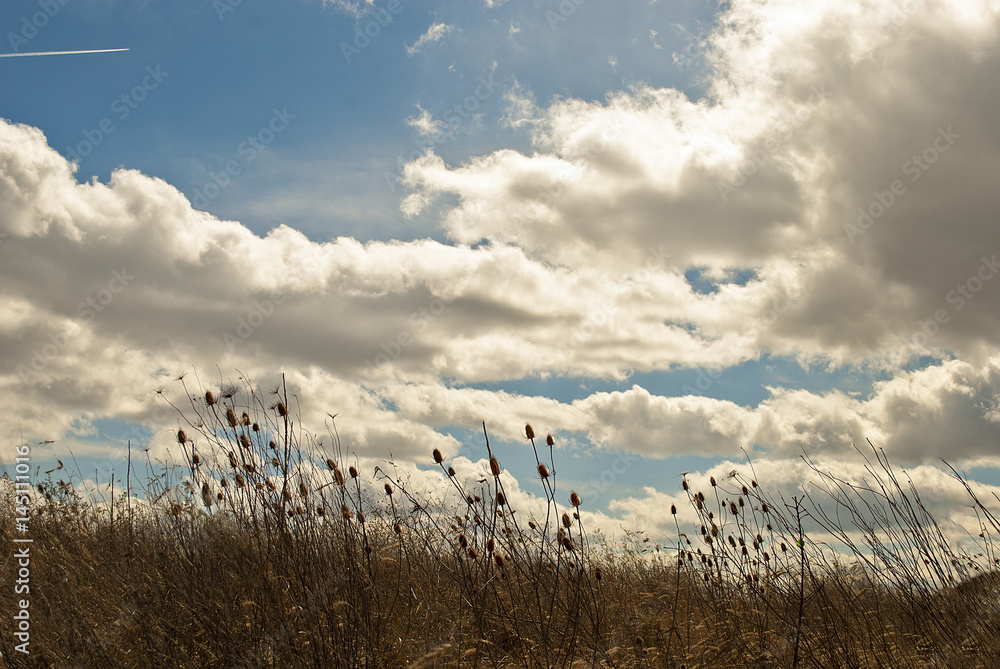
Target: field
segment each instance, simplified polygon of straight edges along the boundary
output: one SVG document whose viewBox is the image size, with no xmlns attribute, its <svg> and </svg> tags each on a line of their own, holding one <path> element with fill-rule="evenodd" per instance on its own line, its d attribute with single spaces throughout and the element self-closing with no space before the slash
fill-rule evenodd
<svg viewBox="0 0 1000 669">
<path fill-rule="evenodd" d="M 916 489 L 901 480 L 878 449 L 869 449 L 871 485 L 860 487 L 828 476 L 825 497 L 774 498 L 761 483 L 736 472 L 726 480 L 682 480 L 689 502 L 671 540 L 657 543 L 639 532 L 613 543 L 585 527 L 586 502 L 556 484 L 553 440 L 525 429 L 537 461 L 537 504 L 529 510 L 506 498 L 504 467 L 484 434 L 484 467 L 478 479 L 462 478 L 437 451 L 427 454 L 450 493 L 430 495 L 389 464 L 361 473 L 331 431 L 334 445 L 324 453 L 297 427 L 285 396 L 233 388 L 196 395 L 176 437 L 186 465 L 155 472 L 148 462 L 129 465 L 146 472 L 140 501 L 122 491 L 106 504 L 93 506 L 73 486 L 79 475 L 62 468 L 37 485 L 31 519 L 31 656 L 14 653 L 5 634 L 2 667 L 787 667 L 988 667 L 1000 653 L 1000 580 L 991 570 L 997 521 L 968 485 L 969 501 L 984 521 L 976 552 L 955 548 L 925 508 Z M 3 554 L 14 554 L 13 533 L 4 528 Z M 2 598 L 2 616 L 12 621 L 14 599 Z M 14 516 L 12 494 L 6 494 L 3 512 Z"/>
</svg>

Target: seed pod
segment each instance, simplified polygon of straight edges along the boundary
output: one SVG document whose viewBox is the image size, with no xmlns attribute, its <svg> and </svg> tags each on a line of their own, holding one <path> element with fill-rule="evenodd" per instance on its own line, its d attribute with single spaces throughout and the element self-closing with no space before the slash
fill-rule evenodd
<svg viewBox="0 0 1000 669">
<path fill-rule="evenodd" d="M 439 449 L 435 448 L 432 453 L 433 459 L 436 464 L 441 464 L 443 461 L 443 455 Z"/>
<path fill-rule="evenodd" d="M 243 412 L 241 418 L 242 425 L 247 426 L 251 424 L 250 418 L 247 412 Z"/>
<path fill-rule="evenodd" d="M 255 422 L 252 425 L 252 430 L 255 432 L 259 432 L 260 428 L 259 424 Z"/>
<path fill-rule="evenodd" d="M 299 482 L 299 491 L 300 497 L 305 498 L 308 496 L 308 491 L 307 487 L 304 482 Z"/>
<path fill-rule="evenodd" d="M 335 463 L 332 459 L 328 458 L 327 457 L 326 462 L 328 468 L 331 472 L 337 468 Z"/>
<path fill-rule="evenodd" d="M 682 488 L 685 492 L 686 491 L 689 489 L 689 485 L 685 478 L 683 481 L 682 479 Z"/>
<path fill-rule="evenodd" d="M 292 496 L 290 491 L 289 491 L 287 487 L 284 487 L 282 491 L 282 497 L 285 501 L 289 502 L 292 500 Z"/>
<path fill-rule="evenodd" d="M 567 513 L 562 513 L 562 523 L 565 528 L 570 528 L 572 525 L 572 521 Z"/>
<path fill-rule="evenodd" d="M 193 453 L 192 457 L 192 461 L 194 465 L 199 465 L 201 461 L 200 457 L 197 453 Z"/>
<path fill-rule="evenodd" d="M 242 489 L 245 485 L 245 481 L 241 475 L 237 473 L 234 478 L 238 487 Z"/>
<path fill-rule="evenodd" d="M 205 396 L 205 401 L 208 406 L 215 405 L 216 401 L 214 394 L 210 391 L 206 391 Z"/>
<path fill-rule="evenodd" d="M 552 435 L 548 434 L 546 438 L 546 444 L 551 447 L 554 446 L 554 439 Z"/>
<path fill-rule="evenodd" d="M 460 546 L 464 549 L 468 547 L 468 541 L 467 537 L 463 534 L 461 534 L 458 539 L 459 543 Z"/>
<path fill-rule="evenodd" d="M 712 487 L 716 487 L 717 485 L 717 483 L 714 477 L 710 477 L 710 484 Z"/>
<path fill-rule="evenodd" d="M 489 538 L 487 542 L 486 547 L 488 552 L 493 552 L 495 548 L 495 543 L 493 538 Z"/>
<path fill-rule="evenodd" d="M 573 491 L 570 496 L 570 502 L 572 506 L 578 508 L 582 503 L 581 499 L 577 492 Z"/>
<path fill-rule="evenodd" d="M 500 464 L 495 457 L 490 457 L 489 464 L 491 473 L 495 477 L 499 477 L 502 471 Z"/>
<path fill-rule="evenodd" d="M 676 515 L 677 514 L 677 510 L 675 505 L 672 504 L 671 507 L 671 513 L 672 515 Z"/>
<path fill-rule="evenodd" d="M 223 477 L 220 481 L 220 483 L 221 487 L 226 488 L 228 487 L 228 483 L 226 479 L 226 478 Z"/>
<path fill-rule="evenodd" d="M 187 437 L 183 429 L 182 429 L 178 431 L 177 435 L 177 439 L 180 444 L 185 444 L 187 440 Z"/>
<path fill-rule="evenodd" d="M 386 483 L 384 487 L 385 491 L 387 495 L 392 496 L 393 492 L 393 490 L 392 486 L 388 483 Z"/>
<path fill-rule="evenodd" d="M 349 474 L 351 477 L 356 479 L 359 476 L 358 471 L 354 466 L 350 466 L 349 469 Z"/>
<path fill-rule="evenodd" d="M 230 427 L 236 427 L 238 423 L 237 417 L 235 413 L 232 408 L 227 408 L 226 413 L 227 421 Z"/>
<path fill-rule="evenodd" d="M 288 415 L 288 410 L 284 403 L 278 402 L 276 406 L 277 413 L 281 416 L 284 417 Z"/>
<path fill-rule="evenodd" d="M 249 473 L 252 474 L 256 472 L 256 468 L 254 464 L 249 462 L 244 465 L 244 469 Z"/>
<path fill-rule="evenodd" d="M 498 491 L 496 495 L 496 502 L 498 506 L 503 506 L 506 504 L 506 500 L 505 496 L 503 492 Z"/>
<path fill-rule="evenodd" d="M 537 468 L 540 478 L 544 480 L 549 477 L 549 472 L 546 466 L 542 463 L 538 463 Z"/>
<path fill-rule="evenodd" d="M 398 522 L 394 522 L 393 527 L 393 529 L 394 533 L 401 536 L 401 534 L 402 530 L 400 525 Z"/>
<path fill-rule="evenodd" d="M 568 537 L 564 537 L 562 541 L 564 547 L 569 551 L 575 551 L 575 545 L 572 540 Z"/>
<path fill-rule="evenodd" d="M 247 450 L 251 449 L 251 442 L 246 434 L 240 434 L 239 441 L 242 447 Z"/>
<path fill-rule="evenodd" d="M 341 471 L 335 465 L 334 470 L 334 477 L 337 485 L 343 486 L 345 484 L 345 480 L 343 475 Z"/>
<path fill-rule="evenodd" d="M 530 424 L 526 424 L 525 429 L 526 436 L 528 440 L 534 439 L 535 435 L 534 431 L 531 425 Z"/>
<path fill-rule="evenodd" d="M 730 502 L 730 510 L 731 514 L 735 515 L 738 514 L 738 509 L 737 505 L 733 502 Z"/>
<path fill-rule="evenodd" d="M 455 469 L 454 468 L 450 466 L 447 471 L 449 477 L 455 477 L 457 473 Z"/>
<path fill-rule="evenodd" d="M 468 551 L 468 554 L 470 558 L 474 560 L 478 558 L 478 551 L 474 548 L 476 547 L 470 547 Z"/>
<path fill-rule="evenodd" d="M 497 566 L 497 567 L 502 568 L 504 567 L 504 557 L 499 554 L 495 554 L 494 557 L 495 562 Z"/>
<path fill-rule="evenodd" d="M 238 461 L 234 453 L 230 451 L 228 454 L 228 457 L 230 464 L 234 469 L 238 467 Z"/>
</svg>

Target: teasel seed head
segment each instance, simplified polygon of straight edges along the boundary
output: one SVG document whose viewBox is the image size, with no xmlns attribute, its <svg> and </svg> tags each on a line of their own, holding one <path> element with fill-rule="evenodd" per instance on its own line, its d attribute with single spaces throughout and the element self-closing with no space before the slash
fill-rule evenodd
<svg viewBox="0 0 1000 669">
<path fill-rule="evenodd" d="M 227 408 L 226 413 L 227 421 L 230 427 L 235 427 L 238 423 L 237 417 L 235 413 L 232 408 Z"/>
<path fill-rule="evenodd" d="M 486 547 L 488 552 L 493 552 L 495 548 L 495 543 L 493 538 L 491 537 L 487 542 Z"/>
<path fill-rule="evenodd" d="M 569 551 L 575 551 L 575 545 L 571 538 L 565 536 L 562 541 L 563 546 Z"/>
<path fill-rule="evenodd" d="M 282 493 L 282 497 L 286 502 L 290 502 L 292 500 L 292 496 L 291 493 L 287 487 L 283 487 Z"/>
<path fill-rule="evenodd" d="M 525 429 L 526 436 L 528 440 L 534 439 L 535 435 L 534 431 L 531 425 L 530 424 L 526 424 Z"/>
<path fill-rule="evenodd" d="M 671 507 L 671 515 L 675 515 L 677 514 L 677 510 L 676 506 L 672 504 Z"/>
<path fill-rule="evenodd" d="M 240 445 L 247 450 L 251 449 L 251 442 L 246 434 L 241 434 L 239 438 Z"/>
<path fill-rule="evenodd" d="M 281 402 L 277 402 L 276 408 L 278 415 L 284 417 L 288 415 L 288 410 L 285 404 Z"/>
<path fill-rule="evenodd" d="M 201 461 L 200 457 L 197 453 L 193 453 L 192 457 L 192 461 L 194 465 L 199 465 Z"/>
<path fill-rule="evenodd" d="M 385 484 L 384 488 L 387 495 L 392 496 L 393 492 L 393 488 L 392 487 L 389 483 L 385 483 Z"/>
<path fill-rule="evenodd" d="M 183 429 L 179 429 L 177 435 L 177 440 L 180 444 L 184 444 L 187 442 L 187 438 L 186 434 Z"/>
<path fill-rule="evenodd" d="M 737 505 L 733 502 L 730 502 L 730 511 L 732 515 L 737 515 L 738 513 L 738 509 Z"/>
<path fill-rule="evenodd" d="M 463 534 L 460 534 L 458 538 L 459 543 L 460 547 L 464 549 L 468 547 L 468 541 L 467 537 Z"/>
<path fill-rule="evenodd" d="M 216 399 L 214 395 L 211 391 L 206 391 L 205 396 L 205 401 L 208 406 L 212 406 L 216 403 Z"/>
<path fill-rule="evenodd" d="M 260 431 L 260 427 L 258 423 L 254 422 L 251 427 L 251 428 L 254 432 L 258 432 Z"/>
<path fill-rule="evenodd" d="M 394 533 L 400 536 L 401 536 L 402 530 L 401 526 L 398 522 L 394 522 L 393 525 L 393 529 Z"/>
<path fill-rule="evenodd" d="M 470 547 L 468 550 L 468 556 L 472 559 L 474 560 L 479 558 L 478 552 L 475 547 Z"/>
<path fill-rule="evenodd" d="M 540 478 L 544 480 L 549 477 L 549 472 L 547 467 L 542 463 L 538 463 L 537 468 Z"/>
<path fill-rule="evenodd" d="M 714 477 L 715 476 L 711 477 L 710 478 L 710 484 L 712 487 L 716 487 L 717 485 L 717 483 Z"/>
<path fill-rule="evenodd" d="M 685 492 L 689 489 L 689 485 L 686 479 L 682 479 L 682 488 Z"/>
<path fill-rule="evenodd" d="M 566 528 L 570 528 L 572 525 L 572 520 L 568 514 L 569 513 L 563 513 L 561 518 L 563 526 Z"/>
<path fill-rule="evenodd" d="M 506 499 L 504 494 L 501 490 L 496 493 L 496 501 L 497 505 L 503 507 L 506 503 Z"/>
<path fill-rule="evenodd" d="M 234 453 L 231 450 L 228 454 L 228 458 L 231 466 L 234 469 L 238 467 L 238 461 Z"/>
<path fill-rule="evenodd" d="M 228 483 L 227 479 L 224 477 L 220 480 L 220 484 L 222 488 L 226 488 L 228 487 Z"/>
<path fill-rule="evenodd" d="M 576 491 L 572 491 L 570 497 L 570 502 L 573 507 L 577 508 L 583 503 L 579 495 Z"/>
<path fill-rule="evenodd" d="M 242 425 L 247 426 L 251 425 L 251 423 L 249 415 L 247 412 L 243 412 L 241 418 Z"/>
<path fill-rule="evenodd" d="M 449 466 L 449 467 L 447 471 L 449 477 L 455 477 L 457 473 L 454 467 Z"/>
<path fill-rule="evenodd" d="M 308 488 L 304 482 L 299 482 L 299 491 L 300 497 L 305 498 L 308 496 Z"/>
<path fill-rule="evenodd" d="M 432 453 L 433 459 L 436 464 L 441 464 L 443 461 L 443 455 L 439 449 L 435 448 Z"/>
<path fill-rule="evenodd" d="M 256 473 L 256 468 L 254 464 L 249 462 L 244 465 L 244 469 L 249 473 L 251 474 Z"/>
<path fill-rule="evenodd" d="M 349 469 L 349 475 L 353 478 L 355 479 L 359 476 L 358 471 L 354 466 L 350 466 Z"/>
<path fill-rule="evenodd" d="M 490 469 L 491 473 L 494 477 L 499 477 L 502 471 L 501 465 L 500 464 L 496 457 L 490 457 L 489 462 Z"/>
<path fill-rule="evenodd" d="M 326 465 L 327 463 L 328 470 L 332 471 L 336 469 L 337 468 L 335 463 L 331 458 L 327 458 L 326 461 Z"/>
<path fill-rule="evenodd" d="M 504 560 L 503 556 L 499 554 L 495 554 L 494 557 L 495 563 L 498 568 L 503 568 L 504 566 Z"/>
<path fill-rule="evenodd" d="M 245 481 L 241 475 L 237 473 L 234 477 L 236 483 L 239 488 L 243 488 L 245 485 Z"/>
</svg>

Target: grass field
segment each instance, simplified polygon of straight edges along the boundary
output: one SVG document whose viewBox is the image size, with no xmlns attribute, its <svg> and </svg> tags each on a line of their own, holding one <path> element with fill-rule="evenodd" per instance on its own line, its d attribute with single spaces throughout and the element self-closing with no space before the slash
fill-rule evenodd
<svg viewBox="0 0 1000 669">
<path fill-rule="evenodd" d="M 31 656 L 13 652 L 6 633 L 2 660 L 10 667 L 810 667 L 992 667 L 1000 655 L 1000 580 L 991 570 L 996 520 L 968 486 L 969 501 L 984 521 L 975 552 L 954 547 L 922 504 L 917 489 L 900 481 L 883 454 L 871 449 L 871 484 L 861 488 L 827 475 L 823 504 L 809 496 L 784 500 L 738 472 L 723 481 L 682 480 L 690 508 L 681 510 L 676 536 L 658 545 L 639 532 L 613 544 L 585 527 L 585 501 L 556 485 L 552 440 L 526 429 L 537 463 L 539 493 L 531 514 L 507 498 L 504 468 L 484 436 L 486 456 L 481 477 L 463 480 L 437 451 L 428 454 L 451 492 L 430 497 L 389 465 L 360 473 L 336 439 L 324 453 L 297 427 L 282 393 L 266 398 L 250 387 L 199 394 L 180 415 L 186 427 L 176 434 L 186 465 L 151 474 L 142 485 L 143 502 L 123 492 L 102 506 L 89 503 L 74 487 L 75 473 L 60 470 L 36 486 L 31 522 Z M 5 555 L 14 554 L 13 533 L 5 526 L 0 542 Z M 1 598 L 3 619 L 12 621 L 14 601 Z M 13 494 L 6 494 L 3 512 L 13 516 Z"/>
</svg>

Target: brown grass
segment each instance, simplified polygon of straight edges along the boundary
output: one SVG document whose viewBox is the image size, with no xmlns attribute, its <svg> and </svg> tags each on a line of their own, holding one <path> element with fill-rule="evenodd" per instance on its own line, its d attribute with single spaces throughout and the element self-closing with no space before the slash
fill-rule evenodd
<svg viewBox="0 0 1000 669">
<path fill-rule="evenodd" d="M 502 461 L 484 434 L 487 464 L 480 481 L 461 481 L 438 451 L 429 455 L 453 490 L 452 502 L 429 499 L 390 465 L 366 474 L 348 462 L 331 422 L 331 446 L 325 448 L 295 425 L 283 388 L 271 404 L 251 385 L 197 394 L 176 441 L 187 459 L 184 467 L 149 473 L 143 507 L 123 494 L 104 507 L 85 503 L 69 479 L 39 482 L 31 517 L 31 657 L 12 653 L 11 633 L 4 634 L 2 667 L 789 667 L 989 667 L 1000 654 L 1000 577 L 985 568 L 994 555 L 991 540 L 1000 526 L 961 478 L 984 522 L 980 553 L 970 556 L 951 547 L 913 488 L 900 483 L 886 459 L 873 448 L 872 485 L 852 485 L 816 470 L 828 482 L 822 498 L 775 499 L 753 480 L 736 473 L 725 480 L 682 482 L 697 522 L 692 528 L 677 524 L 676 546 L 659 546 L 639 532 L 612 546 L 589 535 L 580 515 L 587 501 L 557 487 L 551 436 L 540 454 L 530 425 L 526 429 L 536 460 L 544 512 L 528 518 L 511 506 Z M 834 537 L 841 543 L 839 557 L 813 537 Z M 14 553 L 11 529 L 4 525 L 0 551 Z M 10 622 L 14 604 L 10 596 L 0 599 L 0 615 Z M 3 512 L 12 517 L 12 498 L 5 497 Z"/>
</svg>

